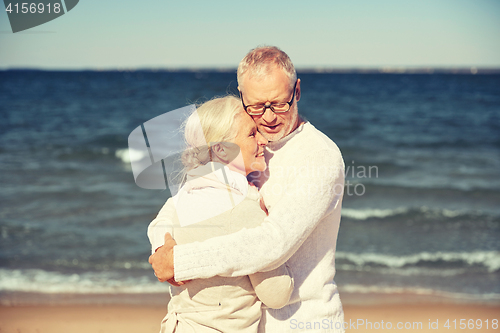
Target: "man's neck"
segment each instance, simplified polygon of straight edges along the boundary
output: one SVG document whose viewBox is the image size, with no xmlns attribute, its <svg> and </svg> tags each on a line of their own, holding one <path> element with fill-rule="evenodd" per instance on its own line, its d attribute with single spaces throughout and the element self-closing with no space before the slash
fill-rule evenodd
<svg viewBox="0 0 500 333">
<path fill-rule="evenodd" d="M 284 137 L 284 138 L 291 134 L 292 133 L 298 128 L 305 123 L 305 120 L 299 115 L 297 119 L 297 123 L 296 124 L 289 133 L 285 136 Z"/>
</svg>

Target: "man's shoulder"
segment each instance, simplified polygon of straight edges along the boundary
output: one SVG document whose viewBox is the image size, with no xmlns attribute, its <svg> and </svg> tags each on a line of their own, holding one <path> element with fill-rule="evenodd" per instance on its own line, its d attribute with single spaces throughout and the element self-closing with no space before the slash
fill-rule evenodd
<svg viewBox="0 0 500 333">
<path fill-rule="evenodd" d="M 340 150 L 333 140 L 326 135 L 309 122 L 306 122 L 303 126 L 302 131 L 297 135 L 295 145 L 305 147 L 311 152 L 318 151 L 329 151 L 329 152 L 341 155 Z"/>
</svg>

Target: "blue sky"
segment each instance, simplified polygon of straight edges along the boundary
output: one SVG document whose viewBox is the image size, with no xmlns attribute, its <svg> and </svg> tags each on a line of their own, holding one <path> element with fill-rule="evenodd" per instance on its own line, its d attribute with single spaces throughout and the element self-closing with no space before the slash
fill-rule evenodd
<svg viewBox="0 0 500 333">
<path fill-rule="evenodd" d="M 288 53 L 297 67 L 381 67 L 385 66 L 428 67 L 500 67 L 500 0 L 367 0 L 321 1 L 317 0 L 299 1 L 173 1 L 147 0 L 138 1 L 124 0 L 81 0 L 73 10 L 55 20 L 23 32 L 12 34 L 5 10 L 0 13 L 0 68 L 93 69 L 207 67 L 235 67 L 248 50 L 260 44 L 277 45 Z"/>
</svg>

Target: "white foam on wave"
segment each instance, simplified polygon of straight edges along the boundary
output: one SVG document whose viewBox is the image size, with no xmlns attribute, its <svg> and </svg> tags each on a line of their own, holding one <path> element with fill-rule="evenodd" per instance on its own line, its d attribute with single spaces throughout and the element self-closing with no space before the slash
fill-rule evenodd
<svg viewBox="0 0 500 333">
<path fill-rule="evenodd" d="M 65 274 L 57 272 L 50 272 L 38 269 L 8 269 L 0 268 L 0 291 L 34 292 L 43 293 L 64 293 L 87 294 L 126 293 L 149 293 L 164 292 L 168 290 L 168 285 L 153 281 L 146 276 L 138 277 L 124 277 L 123 273 L 113 272 L 89 272 L 78 274 Z"/>
<path fill-rule="evenodd" d="M 442 212 L 442 213 L 445 217 L 449 217 L 452 218 L 460 215 L 464 213 L 460 211 L 449 210 L 447 209 L 443 209 Z"/>
<path fill-rule="evenodd" d="M 500 294 L 493 293 L 481 294 L 457 293 L 431 289 L 421 288 L 407 288 L 399 287 L 377 286 L 370 286 L 354 284 L 348 284 L 340 287 L 339 288 L 340 293 L 358 293 L 367 294 L 371 293 L 388 294 L 412 294 L 430 296 L 439 296 L 449 298 L 466 300 L 471 301 L 491 301 L 500 302 Z"/>
<path fill-rule="evenodd" d="M 342 259 L 347 260 L 360 267 L 371 264 L 377 264 L 392 268 L 400 268 L 409 265 L 413 265 L 421 261 L 436 262 L 438 261 L 453 262 L 461 261 L 470 265 L 482 265 L 486 267 L 489 272 L 494 272 L 500 269 L 500 252 L 496 251 L 455 252 L 437 252 L 433 253 L 429 252 L 424 252 L 403 256 L 397 256 L 375 253 L 355 253 L 338 251 L 336 254 L 336 259 Z"/>
<path fill-rule="evenodd" d="M 375 217 L 376 218 L 382 218 L 390 216 L 398 215 L 399 214 L 405 213 L 409 210 L 405 208 L 389 209 L 356 209 L 342 208 L 342 216 L 348 217 L 353 219 L 364 220 Z"/>
<path fill-rule="evenodd" d="M 342 208 L 342 216 L 353 219 L 360 220 L 365 220 L 371 218 L 384 218 L 388 217 L 407 213 L 413 209 L 409 208 L 400 207 L 393 209 L 356 209 Z M 433 209 L 423 206 L 414 210 L 427 215 L 436 216 L 442 216 L 446 217 L 451 218 L 462 215 L 466 212 L 460 210 L 438 209 Z"/>
<path fill-rule="evenodd" d="M 130 148 L 127 148 L 123 149 L 117 149 L 115 153 L 115 156 L 120 159 L 121 159 L 123 163 L 130 164 L 128 163 L 139 161 L 148 156 L 147 152 L 134 149 Z"/>
<path fill-rule="evenodd" d="M 336 267 L 337 271 L 359 271 L 377 274 L 390 275 L 395 275 L 409 277 L 409 276 L 442 277 L 453 277 L 462 274 L 467 273 L 467 268 L 445 268 L 447 269 L 439 268 L 408 267 L 384 267 L 360 266 L 348 264 L 337 264 Z"/>
</svg>

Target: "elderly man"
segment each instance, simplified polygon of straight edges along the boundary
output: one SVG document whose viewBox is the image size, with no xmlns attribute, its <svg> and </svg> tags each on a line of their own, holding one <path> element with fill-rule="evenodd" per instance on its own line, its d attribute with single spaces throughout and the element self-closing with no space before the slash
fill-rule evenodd
<svg viewBox="0 0 500 333">
<path fill-rule="evenodd" d="M 301 330 L 323 332 L 344 332 L 343 312 L 336 284 L 333 279 L 335 274 L 335 249 L 340 220 L 344 183 L 344 165 L 341 154 L 335 143 L 309 123 L 299 116 L 297 104 L 301 96 L 301 81 L 297 77 L 293 64 L 286 53 L 275 47 L 260 47 L 249 52 L 239 65 L 237 75 L 242 104 L 246 112 L 253 117 L 261 134 L 270 141 L 265 152 L 268 169 L 251 179 L 259 188 L 269 213 L 261 226 L 198 243 L 178 245 L 167 234 L 165 245 L 149 258 L 159 280 L 172 282 L 219 276 L 240 276 L 273 269 L 286 262 L 294 279 L 295 288 L 288 305 L 279 310 L 265 309 L 259 328 L 262 332 L 296 332 Z"/>
</svg>

